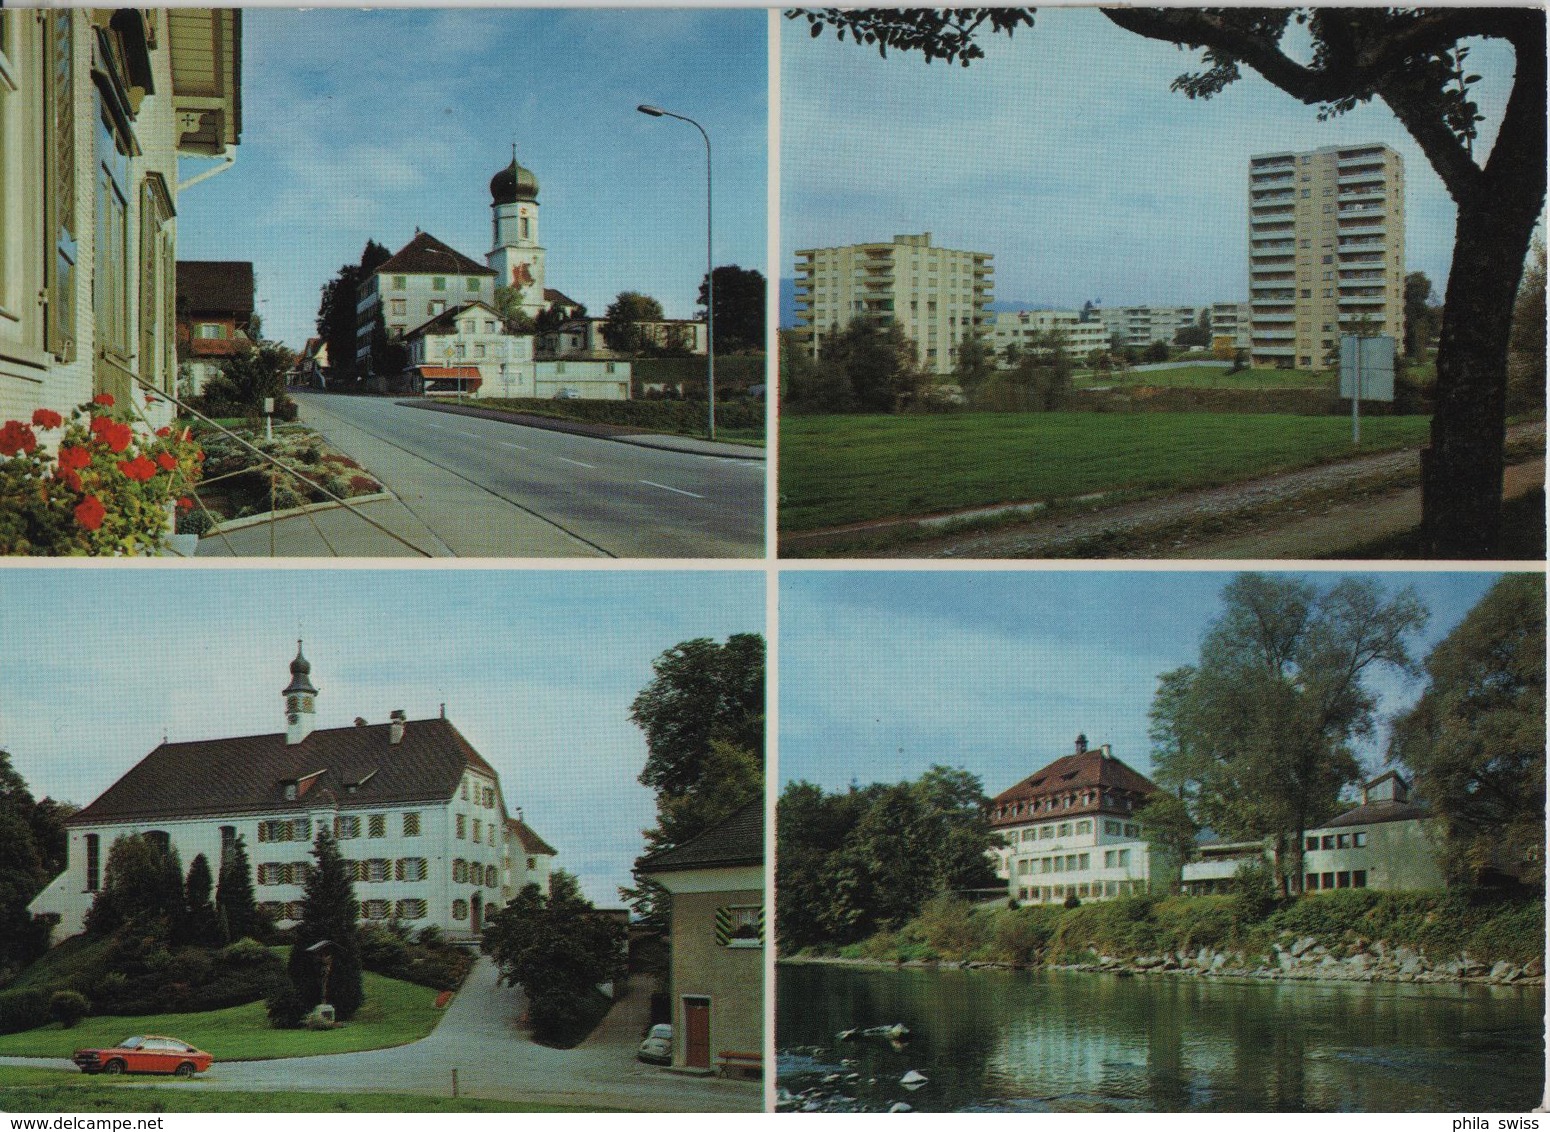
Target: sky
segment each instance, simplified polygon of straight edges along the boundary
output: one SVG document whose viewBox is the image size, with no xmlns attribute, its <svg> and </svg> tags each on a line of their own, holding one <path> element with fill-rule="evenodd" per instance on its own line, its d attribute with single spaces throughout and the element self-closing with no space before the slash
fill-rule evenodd
<svg viewBox="0 0 1550 1132">
<path fill-rule="evenodd" d="M 787 572 L 780 582 L 779 770 L 781 784 L 803 779 L 836 791 L 852 782 L 911 780 L 934 764 L 963 767 L 979 776 L 992 797 L 1071 750 L 1079 732 L 1144 774 L 1150 771 L 1147 716 L 1160 674 L 1196 661 L 1202 636 L 1221 610 L 1219 594 L 1235 575 L 1230 572 L 1029 571 Z M 1372 573 L 1390 594 L 1411 585 L 1431 614 L 1425 629 L 1411 643 L 1412 657 L 1423 658 L 1501 575 L 1463 572 Z M 1372 741 L 1357 744 L 1358 757 L 1371 772 L 1383 765 L 1388 720 L 1416 700 L 1424 680 L 1384 672 L 1371 681 L 1383 723 Z M 1342 574 L 1299 575 L 1327 587 Z"/>
<path fill-rule="evenodd" d="M 691 317 L 705 269 L 705 147 L 699 133 L 687 123 L 639 114 L 635 106 L 647 102 L 698 120 L 710 136 L 713 154 L 715 262 L 766 271 L 767 15 L 761 10 L 295 10 L 247 8 L 243 14 L 243 131 L 234 167 L 179 194 L 179 258 L 253 261 L 265 336 L 298 348 L 313 334 L 321 287 L 344 263 L 357 261 L 369 237 L 396 251 L 422 228 L 482 264 L 492 241 L 489 180 L 516 155 L 539 178 L 540 239 L 547 251 L 546 282 L 599 315 L 621 290 L 641 290 L 659 299 L 668 317 Z M 212 163 L 188 158 L 179 170 L 184 181 Z"/>
<path fill-rule="evenodd" d="M 642 734 L 628 719 L 631 701 L 652 678 L 652 660 L 682 640 L 764 631 L 765 580 L 762 572 L 699 571 L 355 570 L 151 569 L 12 568 L 0 575 L 0 634 L 11 656 L 0 689 L 0 743 L 34 794 L 86 805 L 160 743 L 283 732 L 282 697 L 300 634 L 317 688 L 317 728 L 350 726 L 356 715 L 381 724 L 397 708 L 412 720 L 434 718 L 444 702 L 448 719 L 499 772 L 508 810 L 523 809 L 525 820 L 559 852 L 554 864 L 580 876 L 584 893 L 600 906 L 620 907 L 617 892 L 642 849 L 641 830 L 654 823 L 654 796 L 636 781 L 647 755 Z"/>
<path fill-rule="evenodd" d="M 781 43 L 781 191 L 780 276 L 792 276 L 795 249 L 889 240 L 896 234 L 931 232 L 937 246 L 993 253 L 996 301 L 1077 309 L 1084 303 L 1185 305 L 1247 299 L 1247 163 L 1251 154 L 1383 141 L 1403 154 L 1407 181 L 1406 270 L 1426 272 L 1441 298 L 1450 260 L 1456 209 L 1422 153 L 1383 103 L 1370 104 L 1328 121 L 1251 72 L 1210 101 L 1193 101 L 1168 89 L 1176 75 L 1198 69 L 1196 54 L 1121 31 L 1094 10 L 1044 8 L 1032 28 L 981 40 L 987 55 L 966 69 L 897 52 L 882 60 L 874 49 L 806 34 L 806 22 L 783 21 Z M 1513 78 L 1511 49 L 1490 43 L 1474 45 L 1468 65 L 1484 79 L 1473 89 L 1486 119 L 1477 152 L 1487 153 Z"/>
</svg>

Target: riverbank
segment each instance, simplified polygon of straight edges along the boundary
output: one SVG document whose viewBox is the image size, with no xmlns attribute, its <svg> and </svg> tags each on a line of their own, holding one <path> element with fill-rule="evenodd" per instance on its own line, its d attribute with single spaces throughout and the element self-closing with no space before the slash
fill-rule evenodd
<svg viewBox="0 0 1550 1132">
<path fill-rule="evenodd" d="M 1139 895 L 1076 906 L 975 907 L 953 897 L 935 897 L 905 926 L 841 946 L 812 948 L 780 958 L 782 962 L 816 962 L 855 966 L 1108 972 L 1122 977 L 1149 974 L 1278 980 L 1314 980 L 1347 982 L 1544 984 L 1544 902 L 1460 892 L 1383 893 L 1370 890 L 1349 890 L 1277 902 L 1238 895 L 1199 897 Z"/>
</svg>

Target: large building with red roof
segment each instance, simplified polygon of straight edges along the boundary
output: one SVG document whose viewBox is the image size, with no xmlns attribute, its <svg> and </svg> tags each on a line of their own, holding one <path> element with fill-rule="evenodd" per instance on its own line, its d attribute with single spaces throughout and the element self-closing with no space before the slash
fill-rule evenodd
<svg viewBox="0 0 1550 1132">
<path fill-rule="evenodd" d="M 159 745 L 85 808 L 68 819 L 68 866 L 30 905 L 32 914 L 58 917 L 54 940 L 78 933 L 103 881 L 111 846 L 122 835 L 137 834 L 175 848 L 185 868 L 202 853 L 214 874 L 240 838 L 251 863 L 257 904 L 283 928 L 298 920 L 313 839 L 327 828 L 351 867 L 362 921 L 398 921 L 415 930 L 434 924 L 453 940 L 476 940 L 489 916 L 531 882 L 546 890 L 554 850 L 509 807 L 497 772 L 445 717 L 411 721 L 396 710 L 387 722 L 315 730 L 316 688 L 299 643 L 283 692 L 285 731 Z"/>
<path fill-rule="evenodd" d="M 1030 903 L 1062 903 L 1072 896 L 1082 900 L 1109 898 L 1149 890 L 1153 874 L 1164 875 L 1164 869 L 1154 867 L 1154 857 L 1136 812 L 1158 787 L 1113 754 L 1109 744 L 1090 749 L 1085 735 L 1078 735 L 1073 752 L 1058 759 L 993 798 L 987 808 L 991 827 L 1003 837 L 997 852 L 997 868 L 1013 899 Z"/>
</svg>

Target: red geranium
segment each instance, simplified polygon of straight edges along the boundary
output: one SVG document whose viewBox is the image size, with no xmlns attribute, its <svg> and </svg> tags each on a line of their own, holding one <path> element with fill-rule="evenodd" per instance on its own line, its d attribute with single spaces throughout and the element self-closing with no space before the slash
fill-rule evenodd
<svg viewBox="0 0 1550 1132">
<path fill-rule="evenodd" d="M 103 417 L 93 417 L 89 430 L 94 434 L 115 453 L 122 452 L 132 440 L 132 431 L 128 425 Z"/>
<path fill-rule="evenodd" d="M 172 431 L 170 426 L 163 426 L 156 430 L 156 436 L 162 438 L 166 438 L 170 436 Z"/>
<path fill-rule="evenodd" d="M 19 421 L 10 420 L 0 430 L 0 455 L 11 457 L 22 451 L 30 454 L 37 448 L 37 441 L 31 427 Z"/>
<path fill-rule="evenodd" d="M 93 403 L 109 407 L 115 406 L 115 399 L 111 393 L 101 393 L 93 397 Z"/>
<path fill-rule="evenodd" d="M 193 500 L 185 496 L 177 499 L 177 507 L 183 511 L 191 511 L 194 505 Z"/>
<path fill-rule="evenodd" d="M 44 408 L 38 408 L 32 416 L 32 424 L 40 428 L 51 429 L 60 427 L 63 423 L 63 417 L 57 412 Z"/>
<path fill-rule="evenodd" d="M 90 453 L 85 449 L 78 446 L 67 446 L 61 448 L 58 457 L 58 461 L 61 469 L 68 471 L 82 468 L 88 465 L 91 460 Z"/>
<path fill-rule="evenodd" d="M 176 469 L 177 465 L 177 459 L 168 452 L 160 452 L 156 458 L 156 462 L 162 469 L 170 472 Z"/>
<path fill-rule="evenodd" d="M 83 482 L 79 474 L 73 470 L 66 469 L 61 471 L 58 478 L 74 491 L 79 492 L 83 490 Z"/>
<path fill-rule="evenodd" d="M 74 516 L 78 524 L 88 530 L 98 530 L 106 514 L 106 509 L 100 500 L 95 496 L 88 496 L 74 508 Z"/>
<path fill-rule="evenodd" d="M 140 455 L 131 460 L 118 462 L 118 468 L 125 476 L 133 480 L 141 482 L 150 480 L 156 473 L 156 466 L 145 455 Z"/>
</svg>

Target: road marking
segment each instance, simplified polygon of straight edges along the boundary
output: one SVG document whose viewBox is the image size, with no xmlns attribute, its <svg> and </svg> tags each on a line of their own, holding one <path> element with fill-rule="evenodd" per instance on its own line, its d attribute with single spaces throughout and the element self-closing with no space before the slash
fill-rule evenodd
<svg viewBox="0 0 1550 1132">
<path fill-rule="evenodd" d="M 520 450 L 528 450 L 529 447 L 509 442 L 497 442 L 498 445 Z"/>
<path fill-rule="evenodd" d="M 699 499 L 705 498 L 704 496 L 692 492 L 647 480 L 640 480 L 641 483 L 669 491 Z"/>
<path fill-rule="evenodd" d="M 445 431 L 447 430 L 445 427 L 437 424 L 427 422 L 424 427 Z"/>
<path fill-rule="evenodd" d="M 458 434 L 467 437 L 477 439 L 481 438 L 480 434 L 461 430 L 458 430 Z"/>
<path fill-rule="evenodd" d="M 594 465 L 580 461 L 564 457 L 557 457 L 557 459 L 579 466 L 592 469 L 596 469 L 596 465 Z"/>
</svg>

